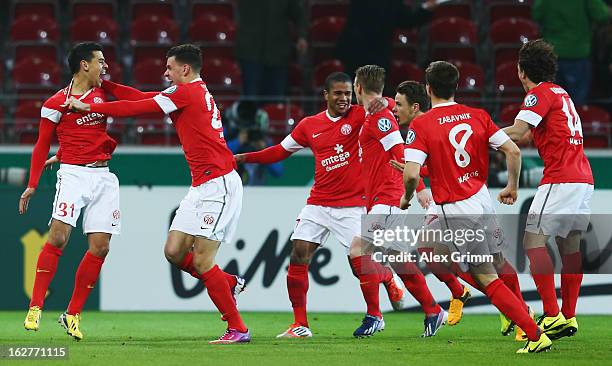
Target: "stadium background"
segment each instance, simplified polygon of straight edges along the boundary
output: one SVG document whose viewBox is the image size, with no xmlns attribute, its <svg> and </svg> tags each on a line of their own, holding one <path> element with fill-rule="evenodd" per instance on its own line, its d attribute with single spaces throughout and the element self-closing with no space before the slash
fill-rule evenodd
<svg viewBox="0 0 612 366">
<path fill-rule="evenodd" d="M 54 171 L 45 173 L 27 216 L 17 216 L 17 203 L 27 172 L 42 100 L 69 82 L 63 55 L 75 41 L 94 40 L 104 44 L 111 79 L 149 90 L 163 90 L 163 56 L 170 45 L 187 41 L 202 44 L 204 59 L 203 75 L 218 103 L 227 111 L 242 95 L 240 68 L 233 52 L 238 7 L 234 1 L 184 1 L 3 1 L 0 5 L 0 38 L 3 44 L 0 59 L 0 206 L 3 242 L 0 269 L 2 280 L 0 309 L 25 310 L 31 290 L 37 253 L 44 244 L 55 182 Z M 87 304 L 88 309 L 116 310 L 214 310 L 201 285 L 174 270 L 164 259 L 162 249 L 171 215 L 189 185 L 189 173 L 172 127 L 160 115 L 144 118 L 113 120 L 108 131 L 121 143 L 110 165 L 121 181 L 123 235 L 112 239 L 111 250 L 98 285 Z M 387 83 L 391 87 L 406 79 L 423 80 L 423 66 L 438 58 L 453 60 L 462 73 L 458 101 L 486 108 L 502 126 L 512 122 L 523 95 L 515 71 L 516 54 L 521 42 L 538 37 L 538 25 L 530 19 L 530 1 L 453 1 L 435 9 L 430 23 L 416 29 L 395 29 Z M 220 266 L 236 270 L 250 280 L 250 291 L 239 300 L 243 310 L 285 311 L 290 309 L 284 277 L 290 248 L 288 240 L 296 216 L 305 201 L 312 178 L 313 157 L 308 151 L 299 153 L 284 162 L 282 176 L 267 176 L 262 187 L 246 187 L 243 213 L 236 241 L 222 249 L 219 259 Z M 278 141 L 305 115 L 321 110 L 323 80 L 330 72 L 343 69 L 342 63 L 334 58 L 335 42 L 343 27 L 348 1 L 304 1 L 308 48 L 307 55 L 292 54 L 288 70 L 287 94 L 264 98 L 252 97 L 267 114 L 269 123 L 258 127 L 270 144 Z M 594 67 L 594 79 L 588 103 L 579 107 L 588 155 L 594 170 L 597 189 L 594 199 L 594 212 L 609 215 L 612 192 L 610 116 L 611 98 L 599 67 Z M 311 270 L 309 305 L 312 310 L 361 312 L 363 307 L 357 284 L 348 269 L 342 248 L 331 239 L 317 255 Z M 74 273 L 86 245 L 79 226 L 63 258 L 47 299 L 47 309 L 63 309 L 71 292 Z M 584 292 L 577 311 L 584 313 L 609 313 L 612 290 L 612 275 L 587 275 L 584 283 L 593 290 Z M 541 162 L 528 142 L 524 145 L 525 186 L 535 187 Z M 536 300 L 533 281 L 524 273 L 520 279 L 527 299 Z M 448 291 L 428 275 L 428 282 L 440 302 L 448 298 Z M 516 214 L 535 191 L 531 188 L 520 191 L 522 204 L 503 212 Z M 477 298 L 468 312 L 493 312 L 493 308 Z M 610 234 L 605 227 L 600 235 L 609 241 Z M 141 263 L 136 271 L 131 263 L 135 260 Z M 525 272 L 524 258 L 519 270 Z M 540 302 L 530 302 L 537 310 Z"/>
</svg>

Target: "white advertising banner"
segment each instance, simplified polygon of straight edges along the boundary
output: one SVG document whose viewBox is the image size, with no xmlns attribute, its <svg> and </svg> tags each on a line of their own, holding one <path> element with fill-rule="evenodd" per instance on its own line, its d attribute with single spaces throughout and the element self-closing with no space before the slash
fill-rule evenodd
<svg viewBox="0 0 612 366">
<path fill-rule="evenodd" d="M 121 189 L 122 234 L 112 239 L 110 252 L 104 265 L 100 285 L 100 306 L 102 310 L 187 311 L 214 310 L 214 306 L 205 292 L 203 285 L 189 275 L 172 267 L 164 258 L 163 248 L 173 213 L 189 187 L 157 187 L 151 188 L 125 187 Z M 239 227 L 232 243 L 223 245 L 216 260 L 220 267 L 230 273 L 238 273 L 247 279 L 248 289 L 238 299 L 239 309 L 253 311 L 291 311 L 286 286 L 286 271 L 291 244 L 289 240 L 298 214 L 304 205 L 309 189 L 305 187 L 246 187 Z M 332 236 L 317 252 L 310 267 L 310 285 L 308 295 L 308 307 L 310 311 L 365 312 L 365 306 L 358 284 L 349 267 L 345 249 Z M 590 274 L 584 276 L 582 295 L 577 310 L 582 313 L 612 313 L 612 274 Z M 521 274 L 520 279 L 525 298 L 536 311 L 541 311 L 541 302 L 537 300 L 534 284 L 524 260 L 514 263 Z M 596 190 L 592 202 L 593 213 L 611 214 L 612 191 Z M 498 214 L 517 214 L 523 205 L 527 207 L 536 190 L 520 190 L 519 202 L 513 206 L 498 205 Z M 471 304 L 465 312 L 497 312 L 482 294 L 473 289 Z M 425 277 L 434 296 L 441 303 L 448 302 L 450 294 L 448 289 L 430 274 Z M 503 218 L 501 223 L 513 251 L 522 237 L 517 228 L 505 228 Z M 597 225 L 597 238 L 611 247 L 612 226 L 608 225 Z M 392 309 L 381 288 L 381 304 L 384 310 Z M 418 306 L 410 295 L 406 305 L 411 308 Z M 416 203 L 410 209 L 413 213 L 422 212 Z M 498 190 L 492 190 L 491 194 L 494 198 Z M 507 257 L 515 259 L 516 255 L 511 253 Z"/>
</svg>

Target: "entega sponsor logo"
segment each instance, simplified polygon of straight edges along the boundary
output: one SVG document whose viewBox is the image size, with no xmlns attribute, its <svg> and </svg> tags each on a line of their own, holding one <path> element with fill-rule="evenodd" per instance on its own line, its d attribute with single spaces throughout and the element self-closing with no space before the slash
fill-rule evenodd
<svg viewBox="0 0 612 366">
<path fill-rule="evenodd" d="M 88 114 L 83 117 L 77 119 L 76 122 L 79 125 L 95 125 L 104 122 L 106 115 L 100 113 L 94 112 Z"/>
<path fill-rule="evenodd" d="M 322 160 L 321 165 L 326 168 L 326 171 L 330 171 L 338 168 L 342 166 L 348 165 L 348 160 L 350 156 L 350 152 L 344 152 L 343 145 L 337 144 L 334 148 L 337 154 L 333 155 L 328 158 Z"/>
</svg>

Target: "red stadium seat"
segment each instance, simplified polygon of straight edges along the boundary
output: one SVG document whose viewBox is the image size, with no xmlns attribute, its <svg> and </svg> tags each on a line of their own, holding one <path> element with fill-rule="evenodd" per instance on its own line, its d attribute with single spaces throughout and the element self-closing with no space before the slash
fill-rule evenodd
<svg viewBox="0 0 612 366">
<path fill-rule="evenodd" d="M 389 73 L 388 84 L 394 87 L 403 81 L 408 80 L 413 80 L 423 82 L 424 80 L 424 72 L 419 66 L 414 63 L 410 62 L 406 62 L 398 60 L 393 60 L 391 64 Z"/>
<path fill-rule="evenodd" d="M 490 24 L 491 24 L 501 19 L 511 17 L 518 18 L 531 19 L 531 6 L 524 3 L 522 4 L 515 1 L 514 2 L 496 3 L 489 5 L 489 20 Z"/>
<path fill-rule="evenodd" d="M 80 0 L 78 1 L 73 1 L 72 10 L 72 19 L 77 19 L 83 16 L 87 16 L 96 15 L 102 17 L 106 17 L 114 20 L 115 16 L 116 2 L 112 0 L 107 0 L 106 2 L 98 0 Z"/>
<path fill-rule="evenodd" d="M 15 20 L 11 26 L 11 41 L 27 41 L 50 42 L 59 41 L 59 34 L 56 22 L 52 18 L 35 14 L 30 15 L 23 15 Z"/>
<path fill-rule="evenodd" d="M 468 2 L 456 2 L 444 4 L 436 7 L 433 11 L 433 15 L 432 19 L 435 20 L 443 18 L 456 17 L 463 18 L 468 20 L 472 20 L 472 5 Z"/>
<path fill-rule="evenodd" d="M 133 81 L 137 89 L 150 90 L 160 90 L 165 88 L 168 84 L 168 83 L 163 75 L 165 72 L 165 61 L 158 59 L 147 59 L 134 65 L 133 76 Z"/>
<path fill-rule="evenodd" d="M 269 120 L 269 128 L 268 132 L 273 135 L 285 135 L 305 116 L 303 111 L 297 104 L 276 103 L 274 104 L 268 104 L 263 107 L 263 110 L 268 114 Z"/>
<path fill-rule="evenodd" d="M 416 62 L 417 58 L 416 56 L 417 52 L 416 46 L 418 43 L 418 33 L 416 29 L 405 29 L 397 28 L 394 33 L 392 55 L 392 59 L 396 59 L 400 60 Z"/>
<path fill-rule="evenodd" d="M 311 44 L 313 62 L 316 63 L 334 56 L 336 42 L 340 33 L 344 27 L 345 22 L 345 18 L 329 16 L 331 17 L 326 17 L 315 19 L 312 24 L 309 32 Z"/>
<path fill-rule="evenodd" d="M 195 20 L 199 18 L 203 15 L 210 15 L 223 16 L 231 20 L 235 19 L 234 18 L 234 4 L 230 1 L 216 1 L 194 2 L 191 9 L 191 19 Z"/>
<path fill-rule="evenodd" d="M 41 44 L 37 45 L 25 44 L 16 44 L 15 47 L 15 60 L 18 62 L 25 59 L 34 58 L 39 58 L 42 60 L 48 60 L 53 62 L 57 62 L 58 58 L 58 50 L 56 46 L 52 44 Z"/>
<path fill-rule="evenodd" d="M 231 46 L 235 37 L 235 26 L 231 19 L 224 16 L 209 14 L 203 14 L 191 23 L 188 31 L 189 37 L 192 42 L 199 42 L 211 44 L 221 44 Z"/>
<path fill-rule="evenodd" d="M 211 86 L 212 92 L 216 89 L 230 89 L 234 90 L 239 89 L 242 84 L 240 69 L 238 65 L 233 61 L 229 59 L 215 58 L 204 58 L 202 69 L 202 78 L 207 84 Z"/>
<path fill-rule="evenodd" d="M 484 72 L 481 66 L 473 63 L 461 61 L 451 61 L 458 69 L 460 75 L 458 85 L 458 89 L 473 90 L 485 89 L 485 83 Z"/>
<path fill-rule="evenodd" d="M 609 137 L 610 135 L 611 127 L 610 122 L 611 124 L 610 114 L 604 109 L 600 107 L 592 105 L 584 105 L 577 107 L 578 116 L 580 116 L 583 132 L 585 136 L 595 136 L 593 135 Z"/>
<path fill-rule="evenodd" d="M 332 59 L 321 62 L 314 68 L 313 75 L 313 88 L 317 90 L 322 90 L 324 87 L 326 78 L 333 72 L 344 72 L 344 67 L 341 61 L 335 59 Z"/>
<path fill-rule="evenodd" d="M 498 120 L 496 121 L 498 125 L 506 127 L 512 125 L 521 108 L 521 103 L 516 103 L 514 104 L 510 104 L 506 106 L 500 111 Z"/>
<path fill-rule="evenodd" d="M 342 0 L 338 0 L 334 1 L 330 1 L 314 3 L 310 6 L 310 16 L 311 22 L 319 18 L 328 17 L 332 16 L 335 17 L 346 17 L 348 9 L 348 1 Z"/>
<path fill-rule="evenodd" d="M 13 81 L 16 88 L 25 88 L 40 89 L 44 88 L 48 89 L 57 87 L 61 81 L 61 71 L 60 67 L 57 63 L 37 58 L 31 58 L 19 61 L 15 66 L 12 72 Z"/>
<path fill-rule="evenodd" d="M 38 135 L 38 126 L 40 119 L 40 111 L 43 103 L 43 99 L 38 100 L 23 100 L 18 102 L 14 115 L 14 127 L 13 129 L 15 133 L 17 141 L 22 144 L 33 144 L 36 142 Z"/>
<path fill-rule="evenodd" d="M 143 16 L 132 22 L 131 29 L 131 44 L 136 45 L 142 42 L 147 42 L 157 44 L 166 44 L 170 45 L 177 42 L 179 34 L 177 24 L 172 19 L 155 15 Z"/>
<path fill-rule="evenodd" d="M 55 1 L 20 1 L 18 2 L 14 1 L 15 5 L 14 4 L 13 18 L 16 19 L 20 17 L 25 16 L 37 15 L 41 17 L 47 17 L 51 19 L 56 19 L 56 10 Z"/>
<path fill-rule="evenodd" d="M 112 18 L 96 15 L 84 15 L 73 21 L 70 27 L 70 37 L 72 42 L 92 41 L 100 43 L 113 43 L 118 40 L 117 31 L 118 27 L 116 22 Z"/>
<path fill-rule="evenodd" d="M 509 60 L 516 60 L 518 57 L 518 52 L 521 46 L 528 41 L 539 38 L 539 32 L 537 24 L 525 18 L 504 18 L 493 23 L 490 29 L 490 39 L 493 46 L 495 64 L 499 64 Z"/>
<path fill-rule="evenodd" d="M 518 79 L 516 63 L 512 62 L 507 62 L 496 67 L 495 74 L 495 83 L 496 91 L 500 94 L 504 94 L 510 92 L 521 90 L 522 92 L 522 85 L 519 79 Z"/>
<path fill-rule="evenodd" d="M 459 59 L 474 62 L 476 61 L 476 55 L 475 46 L 478 42 L 476 27 L 471 21 L 461 18 L 452 17 L 435 20 L 431 23 L 429 31 L 429 39 L 431 47 L 431 60 Z"/>
<path fill-rule="evenodd" d="M 166 54 L 170 47 L 170 44 L 166 47 L 144 46 L 137 46 L 133 48 L 133 64 L 137 64 L 145 61 L 151 59 L 162 60 L 166 61 Z"/>
<path fill-rule="evenodd" d="M 133 0 L 131 10 L 131 18 L 133 21 L 142 18 L 149 18 L 153 16 L 163 18 L 174 19 L 174 10 L 173 6 L 172 1 L 165 2 L 162 0 L 157 1 L 153 0 L 135 1 Z"/>
</svg>

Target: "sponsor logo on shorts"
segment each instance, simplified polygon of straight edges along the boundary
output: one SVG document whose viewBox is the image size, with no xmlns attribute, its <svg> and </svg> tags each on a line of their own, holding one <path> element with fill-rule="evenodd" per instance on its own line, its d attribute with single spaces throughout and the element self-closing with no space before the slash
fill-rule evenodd
<svg viewBox="0 0 612 366">
<path fill-rule="evenodd" d="M 115 220 L 119 220 L 120 218 L 120 211 L 118 210 L 114 210 L 112 214 L 113 219 Z"/>
<path fill-rule="evenodd" d="M 372 233 L 378 230 L 383 230 L 385 229 L 383 225 L 379 223 L 373 223 L 368 230 L 369 233 Z"/>
<path fill-rule="evenodd" d="M 350 124 L 343 124 L 341 127 L 340 131 L 342 135 L 348 135 L 352 132 L 352 128 Z"/>
<path fill-rule="evenodd" d="M 203 221 L 205 225 L 212 225 L 214 222 L 214 217 L 211 215 L 205 215 L 203 219 Z"/>
</svg>

